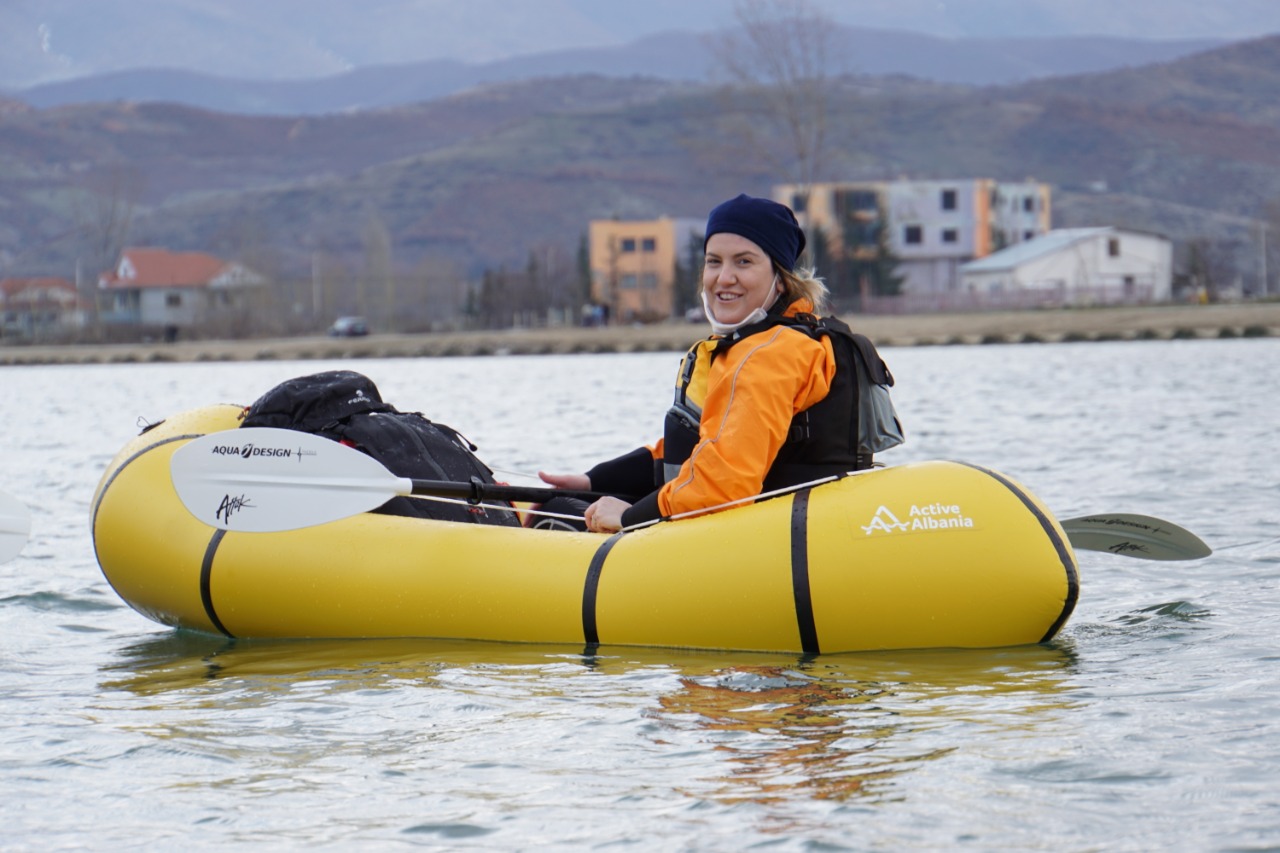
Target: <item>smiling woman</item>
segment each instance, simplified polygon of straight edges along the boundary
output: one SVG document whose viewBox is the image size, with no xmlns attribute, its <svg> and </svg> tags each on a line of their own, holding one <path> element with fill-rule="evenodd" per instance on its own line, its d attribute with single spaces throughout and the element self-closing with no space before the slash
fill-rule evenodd
<svg viewBox="0 0 1280 853">
<path fill-rule="evenodd" d="M 901 430 L 892 414 L 884 419 L 895 439 L 865 444 L 860 393 L 871 383 L 887 388 L 893 379 L 869 341 L 833 318 L 818 318 L 827 291 L 813 271 L 797 266 L 807 241 L 791 209 L 772 200 L 740 195 L 711 210 L 705 231 L 702 300 L 714 334 L 690 348 L 680 366 L 674 403 L 666 416 L 662 440 L 599 465 L 584 474 L 542 475 L 546 482 L 563 488 L 645 496 L 633 503 L 612 496 L 601 498 L 584 510 L 586 529 L 609 532 L 663 518 L 713 512 L 761 493 L 870 467 L 873 454 L 901 442 Z"/>
</svg>

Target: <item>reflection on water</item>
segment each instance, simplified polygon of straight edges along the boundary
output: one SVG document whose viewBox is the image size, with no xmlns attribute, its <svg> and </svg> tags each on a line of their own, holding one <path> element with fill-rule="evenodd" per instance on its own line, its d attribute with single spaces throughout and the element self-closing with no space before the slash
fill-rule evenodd
<svg viewBox="0 0 1280 853">
<path fill-rule="evenodd" d="M 932 651 L 834 656 L 799 661 L 793 666 L 751 666 L 680 676 L 680 689 L 660 696 L 655 717 L 673 729 L 703 732 L 730 761 L 730 769 L 716 778 L 699 780 L 711 787 L 702 793 L 729 804 L 746 800 L 763 803 L 800 794 L 818 799 L 879 798 L 892 795 L 892 778 L 954 751 L 954 744 L 919 750 L 896 741 L 922 729 L 962 721 L 976 705 L 982 707 L 982 727 L 1034 736 L 1036 723 L 1073 705 L 1063 694 L 1070 688 L 1073 659 L 1068 647 L 1061 644 L 986 651 Z"/>
<path fill-rule="evenodd" d="M 186 706 L 225 715 L 232 709 L 250 721 L 255 709 L 277 717 L 283 709 L 302 716 L 320 706 L 340 715 L 335 699 L 355 694 L 395 696 L 397 704 L 414 703 L 433 709 L 432 727 L 446 729 L 515 689 L 522 700 L 486 722 L 499 739 L 505 724 L 530 713 L 528 702 L 555 702 L 560 713 L 581 715 L 580 725 L 591 723 L 599 706 L 639 700 L 642 718 L 652 721 L 648 737 L 654 745 L 707 753 L 716 772 L 678 781 L 684 793 L 730 805 L 744 802 L 769 803 L 794 798 L 840 801 L 862 797 L 873 801 L 895 796 L 894 779 L 953 752 L 954 744 L 934 745 L 920 733 L 965 722 L 988 735 L 1034 737 L 1038 725 L 1069 709 L 1075 659 L 1069 643 L 991 650 L 939 650 L 813 657 L 619 648 L 589 649 L 445 640 L 238 641 L 174 630 L 125 647 L 101 671 L 103 691 L 122 691 L 170 704 L 178 697 Z M 216 717 L 185 722 L 182 732 L 151 730 L 158 737 L 198 738 L 207 747 L 220 725 Z M 452 706 L 446 699 L 461 693 L 473 701 Z"/>
</svg>

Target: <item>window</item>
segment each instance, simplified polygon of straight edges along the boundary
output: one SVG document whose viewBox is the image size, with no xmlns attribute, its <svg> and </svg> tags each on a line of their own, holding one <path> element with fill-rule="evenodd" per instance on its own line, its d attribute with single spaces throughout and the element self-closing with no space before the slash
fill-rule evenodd
<svg viewBox="0 0 1280 853">
<path fill-rule="evenodd" d="M 622 289 L 637 289 L 637 276 L 634 274 L 626 274 L 621 276 L 619 284 Z"/>
<path fill-rule="evenodd" d="M 946 189 L 941 192 L 941 209 L 945 211 L 952 211 L 956 210 L 958 205 L 957 200 L 957 192 L 953 189 Z"/>
<path fill-rule="evenodd" d="M 846 231 L 846 239 L 851 246 L 872 247 L 877 245 L 880 232 L 878 222 L 874 221 L 854 221 Z"/>
<path fill-rule="evenodd" d="M 1120 257 L 1120 242 L 1119 238 L 1113 237 L 1108 239 L 1108 255 L 1111 257 Z"/>
<path fill-rule="evenodd" d="M 1023 232 L 1023 240 L 1026 241 L 1032 240 L 1035 236 L 1035 232 L 1031 230 L 1027 230 Z"/>
<path fill-rule="evenodd" d="M 181 294 L 175 293 L 170 293 L 166 295 L 165 303 L 167 307 L 175 308 L 182 306 L 182 299 Z"/>
<path fill-rule="evenodd" d="M 876 192 L 869 190 L 846 190 L 836 192 L 834 199 L 835 206 L 837 211 L 843 211 L 846 216 L 850 216 L 855 213 L 877 211 L 879 207 L 879 202 Z"/>
<path fill-rule="evenodd" d="M 791 207 L 794 213 L 799 214 L 806 212 L 808 199 L 807 195 L 796 193 L 792 197 Z"/>
<path fill-rule="evenodd" d="M 631 253 L 636 251 L 636 240 L 633 238 L 623 238 L 621 241 L 621 252 L 626 253 Z"/>
<path fill-rule="evenodd" d="M 645 273 L 640 276 L 640 285 L 641 289 L 650 290 L 656 290 L 658 286 L 658 278 L 656 273 Z"/>
<path fill-rule="evenodd" d="M 1023 203 L 1022 207 L 1024 212 L 1034 212 L 1035 208 L 1035 198 L 1032 196 L 1028 196 L 1023 198 Z"/>
<path fill-rule="evenodd" d="M 919 225 L 909 225 L 904 227 L 904 243 L 910 245 L 920 245 L 923 241 L 923 227 Z"/>
<path fill-rule="evenodd" d="M 643 238 L 641 245 L 641 251 L 648 253 L 652 253 L 656 251 L 656 238 Z"/>
<path fill-rule="evenodd" d="M 943 243 L 954 244 L 959 242 L 959 230 L 955 228 L 942 229 L 941 238 Z"/>
</svg>

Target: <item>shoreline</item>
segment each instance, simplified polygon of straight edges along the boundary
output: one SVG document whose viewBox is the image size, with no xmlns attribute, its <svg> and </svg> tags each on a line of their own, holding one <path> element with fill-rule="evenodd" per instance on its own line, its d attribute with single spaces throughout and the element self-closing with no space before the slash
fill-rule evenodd
<svg viewBox="0 0 1280 853">
<path fill-rule="evenodd" d="M 167 343 L 35 345 L 0 345 L 0 366 L 119 363 L 394 358 L 670 351 L 683 351 L 708 333 L 704 323 L 595 328 L 565 327 L 415 334 L 379 334 L 355 338 L 306 337 L 244 340 L 201 340 Z M 845 315 L 841 318 L 874 341 L 878 347 L 1183 339 L 1189 338 L 1280 337 L 1280 302 L 1202 305 L 1119 307 L 960 314 L 899 315 Z"/>
</svg>

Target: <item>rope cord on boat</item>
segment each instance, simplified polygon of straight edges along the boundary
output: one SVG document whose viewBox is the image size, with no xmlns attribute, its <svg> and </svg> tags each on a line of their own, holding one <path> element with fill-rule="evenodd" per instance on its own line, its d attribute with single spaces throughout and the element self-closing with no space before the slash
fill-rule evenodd
<svg viewBox="0 0 1280 853">
<path fill-rule="evenodd" d="M 773 490 L 708 507 L 691 510 L 669 516 L 642 522 L 623 528 L 622 533 L 637 530 L 660 522 L 677 520 L 699 515 L 708 514 L 740 505 L 800 491 L 809 488 L 867 472 L 874 469 L 863 469 L 829 476 Z"/>
<path fill-rule="evenodd" d="M 649 520 L 621 528 L 623 533 L 639 530 L 660 522 L 678 520 L 699 515 L 709 514 L 737 506 L 800 491 L 809 488 L 864 473 L 875 469 L 864 469 L 829 476 L 781 488 L 703 508 L 691 510 L 665 517 Z M 484 508 L 580 522 L 581 516 L 529 508 L 521 508 L 500 504 L 476 503 L 466 499 L 416 493 L 413 498 L 472 507 L 478 506 Z M 490 466 L 491 470 L 500 473 L 528 476 L 514 471 L 507 471 Z"/>
</svg>

